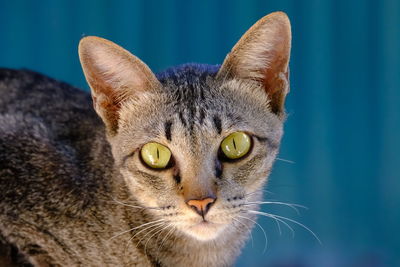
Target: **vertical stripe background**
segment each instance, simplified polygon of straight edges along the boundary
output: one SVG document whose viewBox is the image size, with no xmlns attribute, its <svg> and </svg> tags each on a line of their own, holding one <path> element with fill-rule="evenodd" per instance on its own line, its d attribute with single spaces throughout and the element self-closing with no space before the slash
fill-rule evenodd
<svg viewBox="0 0 400 267">
<path fill-rule="evenodd" d="M 310 208 L 298 216 L 286 208 L 264 207 L 265 211 L 274 212 L 297 219 L 315 231 L 323 242 L 321 247 L 305 230 L 293 224 L 296 234 L 294 240 L 284 226 L 281 237 L 274 222 L 263 218 L 259 220 L 269 236 L 267 252 L 263 254 L 264 239 L 260 229 L 253 229 L 254 247 L 249 241 L 236 266 L 400 266 L 400 236 L 398 229 L 400 222 L 400 53 L 400 1 L 294 0 L 269 1 L 265 0 L 227 0 L 213 1 L 177 0 L 117 1 L 97 0 L 75 1 L 68 0 L 12 1 L 0 0 L 0 67 L 27 68 L 41 72 L 87 90 L 77 57 L 77 45 L 80 38 L 86 35 L 98 35 L 112 40 L 123 46 L 142 59 L 156 72 L 170 66 L 186 62 L 221 63 L 226 54 L 240 37 L 256 20 L 273 11 L 283 10 L 291 17 L 293 31 L 293 43 L 291 67 L 291 92 L 287 100 L 288 119 L 280 157 L 294 162 L 277 161 L 268 188 L 273 193 L 267 196 L 272 199 L 303 204 Z"/>
</svg>

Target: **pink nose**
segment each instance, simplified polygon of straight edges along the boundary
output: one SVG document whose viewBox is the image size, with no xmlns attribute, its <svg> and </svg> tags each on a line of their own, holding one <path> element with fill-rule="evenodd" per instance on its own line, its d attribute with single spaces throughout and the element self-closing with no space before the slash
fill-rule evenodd
<svg viewBox="0 0 400 267">
<path fill-rule="evenodd" d="M 215 202 L 216 198 L 213 198 L 210 197 L 199 200 L 197 199 L 192 199 L 186 202 L 191 208 L 192 208 L 200 215 L 204 218 L 204 217 L 210 208 L 213 203 Z"/>
</svg>

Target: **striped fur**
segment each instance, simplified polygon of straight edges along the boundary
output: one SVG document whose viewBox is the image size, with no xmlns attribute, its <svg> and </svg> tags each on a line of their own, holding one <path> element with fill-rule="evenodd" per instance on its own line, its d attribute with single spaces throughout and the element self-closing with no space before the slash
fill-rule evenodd
<svg viewBox="0 0 400 267">
<path fill-rule="evenodd" d="M 289 88 L 288 67 L 290 44 L 290 24 L 285 14 L 277 12 L 263 18 L 245 34 L 220 66 L 189 64 L 174 67 L 156 75 L 140 60 L 112 42 L 96 37 L 86 37 L 80 42 L 79 53 L 84 73 L 91 88 L 92 102 L 86 93 L 38 74 L 27 71 L 0 70 L 0 190 L 4 196 L 0 199 L 0 263 L 29 264 L 36 266 L 231 266 L 247 239 L 255 217 L 247 211 L 247 202 L 261 199 L 261 189 L 266 182 L 279 147 L 283 131 L 284 112 L 283 103 Z M 250 134 L 253 143 L 249 154 L 240 160 L 228 161 L 221 157 L 220 145 L 223 139 L 236 130 Z M 148 168 L 140 158 L 140 147 L 149 142 L 157 142 L 169 148 L 174 158 L 170 168 L 158 170 Z M 188 199 L 203 199 L 212 196 L 217 199 L 203 218 L 184 202 Z"/>
</svg>

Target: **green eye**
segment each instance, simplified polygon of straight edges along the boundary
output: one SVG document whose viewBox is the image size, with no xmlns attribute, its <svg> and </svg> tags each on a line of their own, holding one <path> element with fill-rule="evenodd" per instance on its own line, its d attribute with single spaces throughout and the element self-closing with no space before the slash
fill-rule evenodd
<svg viewBox="0 0 400 267">
<path fill-rule="evenodd" d="M 236 159 L 240 158 L 244 156 L 248 153 L 251 146 L 251 140 L 250 136 L 243 132 L 234 132 L 228 136 L 222 141 L 221 145 L 221 149 L 225 156 L 229 158 L 230 159 Z"/>
<path fill-rule="evenodd" d="M 166 168 L 171 158 L 171 154 L 170 150 L 166 147 L 162 145 L 157 143 L 152 142 L 144 145 L 141 150 L 141 157 L 146 164 L 150 167 L 152 168 L 159 169 Z"/>
</svg>

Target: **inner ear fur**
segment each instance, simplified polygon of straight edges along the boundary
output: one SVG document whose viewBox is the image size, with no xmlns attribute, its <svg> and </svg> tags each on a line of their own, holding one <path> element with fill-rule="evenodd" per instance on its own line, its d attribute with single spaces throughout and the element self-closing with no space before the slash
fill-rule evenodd
<svg viewBox="0 0 400 267">
<path fill-rule="evenodd" d="M 278 115 L 284 114 L 284 102 L 286 95 L 289 91 L 289 64 L 291 44 L 291 31 L 290 22 L 286 14 L 282 12 L 274 12 L 264 17 L 258 21 L 246 32 L 232 49 L 225 59 L 216 78 L 223 79 L 231 78 L 240 79 L 248 79 L 259 82 L 268 95 L 271 111 Z"/>
<path fill-rule="evenodd" d="M 123 102 L 133 97 L 139 97 L 140 93 L 157 88 L 161 85 L 147 65 L 126 50 L 112 42 L 102 38 L 91 36 L 82 38 L 79 44 L 79 55 L 84 74 L 91 90 L 94 107 L 96 111 L 105 123 L 108 133 L 114 135 L 118 130 L 119 111 Z"/>
</svg>

